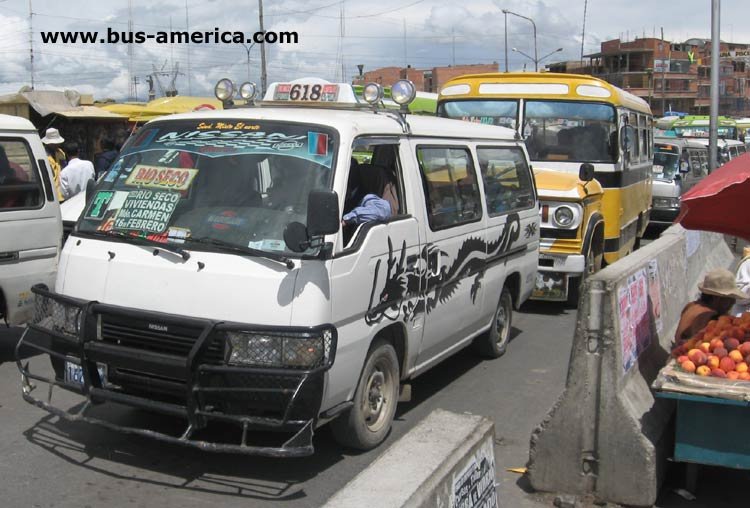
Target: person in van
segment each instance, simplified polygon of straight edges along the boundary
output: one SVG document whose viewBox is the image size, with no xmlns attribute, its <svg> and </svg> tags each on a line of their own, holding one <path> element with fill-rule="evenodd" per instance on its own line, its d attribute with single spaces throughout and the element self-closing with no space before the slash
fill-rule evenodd
<svg viewBox="0 0 750 508">
<path fill-rule="evenodd" d="M 364 164 L 359 166 L 359 175 L 363 196 L 358 204 L 351 210 L 343 215 L 342 222 L 343 225 L 357 225 L 373 221 L 380 221 L 389 219 L 392 214 L 392 207 L 388 200 L 384 199 L 382 196 L 388 182 L 386 174 L 386 169 L 380 166 L 369 164 Z"/>
<path fill-rule="evenodd" d="M 101 150 L 95 157 L 95 169 L 97 178 L 103 173 L 107 171 L 112 164 L 117 159 L 118 152 L 115 148 L 115 144 L 110 137 L 106 136 L 100 140 L 100 146 Z"/>
<path fill-rule="evenodd" d="M 79 158 L 79 147 L 77 143 L 73 142 L 68 147 L 68 153 L 70 158 L 67 165 L 62 170 L 60 174 L 60 185 L 62 194 L 64 199 L 68 199 L 77 194 L 85 190 L 88 180 L 95 179 L 95 172 L 93 164 L 89 161 L 83 160 Z"/>
<path fill-rule="evenodd" d="M 2 187 L 20 184 L 27 182 L 28 178 L 23 170 L 17 165 L 13 165 L 9 160 L 5 152 L 4 148 L 0 145 L 0 191 Z M 14 208 L 24 206 L 24 198 L 21 191 L 5 192 L 0 192 L 0 208 Z"/>
<path fill-rule="evenodd" d="M 60 134 L 58 130 L 54 128 L 48 128 L 42 140 L 53 175 L 53 180 L 58 199 L 61 203 L 64 199 L 60 185 L 60 173 L 67 161 L 67 156 L 61 147 L 65 140 Z"/>
</svg>

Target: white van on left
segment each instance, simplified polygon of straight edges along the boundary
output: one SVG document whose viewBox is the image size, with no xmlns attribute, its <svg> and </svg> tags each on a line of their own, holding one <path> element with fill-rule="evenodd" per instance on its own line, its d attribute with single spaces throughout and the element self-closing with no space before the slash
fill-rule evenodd
<svg viewBox="0 0 750 508">
<path fill-rule="evenodd" d="M 33 124 L 24 118 L 0 114 L 0 322 L 4 321 L 11 325 L 18 325 L 30 320 L 32 316 L 34 299 L 30 288 L 36 284 L 44 284 L 51 288 L 54 286 L 62 238 L 62 228 L 60 208 L 55 196 L 52 175 L 42 143 Z"/>
</svg>

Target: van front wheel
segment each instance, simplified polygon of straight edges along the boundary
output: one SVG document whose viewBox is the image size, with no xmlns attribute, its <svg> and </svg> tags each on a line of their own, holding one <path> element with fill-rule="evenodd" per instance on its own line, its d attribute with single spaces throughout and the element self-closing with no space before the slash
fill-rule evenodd
<svg viewBox="0 0 750 508">
<path fill-rule="evenodd" d="M 398 401 L 399 385 L 399 367 L 397 355 L 392 345 L 382 340 L 376 340 L 367 358 L 355 393 L 354 404 L 348 412 L 331 422 L 334 439 L 342 445 L 359 450 L 369 450 L 381 443 L 386 437 L 391 427 Z"/>
</svg>

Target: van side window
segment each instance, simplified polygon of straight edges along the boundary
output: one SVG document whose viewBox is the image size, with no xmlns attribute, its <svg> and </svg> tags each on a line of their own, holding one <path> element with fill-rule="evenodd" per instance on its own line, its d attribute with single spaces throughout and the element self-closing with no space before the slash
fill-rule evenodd
<svg viewBox="0 0 750 508">
<path fill-rule="evenodd" d="M 468 148 L 440 147 L 417 147 L 417 154 L 424 187 L 429 224 L 432 230 L 438 230 L 478 220 L 481 216 L 480 197 L 476 175 L 472 162 L 472 158 Z"/>
<path fill-rule="evenodd" d="M 514 210 L 528 208 L 534 205 L 532 181 L 529 168 L 524 157 L 523 151 L 519 148 L 503 147 L 477 147 L 477 155 L 484 185 L 488 214 L 493 217 Z"/>
<path fill-rule="evenodd" d="M 37 167 L 32 158 L 28 144 L 22 140 L 0 139 L 0 210 L 11 209 L 34 209 L 42 206 L 44 198 Z"/>
</svg>

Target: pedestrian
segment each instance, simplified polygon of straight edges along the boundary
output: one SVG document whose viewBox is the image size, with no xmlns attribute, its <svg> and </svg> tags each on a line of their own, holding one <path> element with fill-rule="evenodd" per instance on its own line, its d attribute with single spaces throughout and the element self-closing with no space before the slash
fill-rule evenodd
<svg viewBox="0 0 750 508">
<path fill-rule="evenodd" d="M 63 167 L 67 161 L 66 155 L 61 146 L 65 141 L 56 128 L 48 128 L 44 136 L 41 140 L 44 145 L 47 154 L 47 158 L 53 173 L 53 180 L 59 202 L 63 202 L 64 198 L 61 190 L 60 181 L 60 174 Z"/>
<path fill-rule="evenodd" d="M 731 314 L 739 317 L 745 312 L 750 312 L 750 245 L 743 248 L 743 256 L 738 265 L 735 276 L 736 287 L 747 296 L 742 300 L 738 300 L 732 309 Z"/>
<path fill-rule="evenodd" d="M 707 272 L 702 283 L 697 286 L 701 293 L 697 300 L 690 302 L 683 308 L 675 336 L 675 342 L 678 347 L 688 340 L 705 327 L 709 321 L 716 319 L 722 315 L 727 315 L 737 300 L 743 299 L 747 296 L 736 287 L 735 278 L 731 271 L 723 268 L 718 268 Z"/>
<path fill-rule="evenodd" d="M 95 172 L 93 164 L 89 161 L 83 160 L 79 158 L 79 148 L 77 143 L 73 142 L 67 146 L 67 150 L 69 157 L 68 164 L 62 170 L 60 176 L 60 183 L 61 189 L 64 199 L 69 199 L 85 189 L 89 180 L 95 179 Z"/>
<path fill-rule="evenodd" d="M 96 154 L 95 161 L 96 178 L 98 179 L 101 174 L 107 171 L 112 164 L 116 159 L 118 155 L 118 151 L 115 148 L 115 144 L 110 137 L 106 136 L 100 140 L 100 145 L 101 151 Z"/>
</svg>

